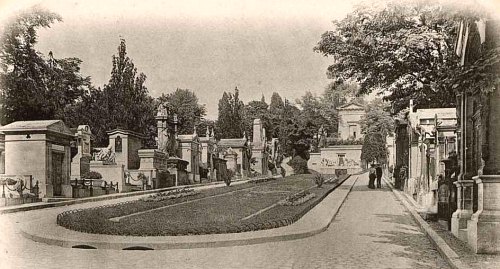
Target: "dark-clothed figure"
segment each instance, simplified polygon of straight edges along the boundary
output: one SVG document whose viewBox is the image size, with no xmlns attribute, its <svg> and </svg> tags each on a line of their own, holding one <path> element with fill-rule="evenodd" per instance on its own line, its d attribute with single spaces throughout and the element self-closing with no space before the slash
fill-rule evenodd
<svg viewBox="0 0 500 269">
<path fill-rule="evenodd" d="M 368 187 L 373 189 L 374 187 L 375 189 L 374 181 L 375 183 L 376 173 L 375 165 L 372 164 L 369 170 L 369 183 Z"/>
<path fill-rule="evenodd" d="M 375 170 L 376 170 L 377 187 L 377 188 L 381 188 L 381 180 L 383 173 L 382 169 L 380 165 L 378 165 Z"/>
</svg>

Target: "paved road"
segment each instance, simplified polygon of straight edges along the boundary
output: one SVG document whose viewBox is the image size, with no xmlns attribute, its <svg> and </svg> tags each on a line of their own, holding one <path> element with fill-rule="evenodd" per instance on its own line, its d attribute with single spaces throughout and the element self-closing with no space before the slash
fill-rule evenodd
<svg viewBox="0 0 500 269">
<path fill-rule="evenodd" d="M 337 216 L 326 232 L 305 239 L 245 246 L 201 249 L 152 251 L 83 250 L 56 247 L 30 241 L 22 237 L 16 227 L 15 221 L 40 214 L 35 212 L 23 212 L 0 217 L 0 221 L 2 237 L 0 241 L 0 268 L 160 268 L 449 268 L 400 203 L 396 200 L 388 188 L 372 190 L 366 187 L 368 179 L 365 173 L 357 182 Z"/>
</svg>

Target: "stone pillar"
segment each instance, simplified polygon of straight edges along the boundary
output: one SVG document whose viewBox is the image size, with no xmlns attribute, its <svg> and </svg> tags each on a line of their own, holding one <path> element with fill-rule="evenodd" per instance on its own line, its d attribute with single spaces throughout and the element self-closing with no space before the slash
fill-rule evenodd
<svg viewBox="0 0 500 269">
<path fill-rule="evenodd" d="M 473 204 L 472 200 L 473 196 L 473 180 L 460 180 L 454 183 L 457 187 L 457 210 L 453 213 L 451 222 L 451 229 L 453 234 L 457 237 L 463 241 L 467 241 L 467 221 L 471 218 L 473 211 Z"/>
<path fill-rule="evenodd" d="M 471 220 L 468 221 L 468 243 L 476 253 L 500 253 L 500 175 L 482 175 L 480 176 L 474 177 L 478 187 L 478 210 L 472 215 Z"/>
<path fill-rule="evenodd" d="M 460 173 L 457 182 L 453 183 L 457 186 L 457 210 L 453 213 L 451 221 L 451 230 L 454 235 L 463 241 L 467 241 L 467 233 L 466 235 L 467 222 L 471 217 L 473 212 L 472 211 L 473 180 L 468 179 L 468 150 L 467 152 L 470 138 L 470 131 L 467 130 L 468 126 L 467 117 L 468 113 L 467 108 L 467 95 L 464 93 L 459 96 L 460 100 L 459 111 L 460 128 L 459 137 L 460 141 L 459 154 L 459 159 Z"/>
<path fill-rule="evenodd" d="M 260 119 L 254 119 L 253 126 L 253 130 L 252 143 L 254 147 L 259 148 L 263 146 L 262 143 L 262 137 L 263 133 L 262 124 Z"/>
<path fill-rule="evenodd" d="M 490 94 L 488 99 L 489 105 L 487 109 L 484 113 L 488 113 L 486 119 L 487 138 L 485 142 L 482 146 L 484 164 L 483 173 L 485 174 L 474 177 L 478 187 L 478 210 L 474 214 L 468 224 L 468 243 L 473 248 L 476 253 L 500 253 L 500 107 L 498 104 L 500 101 L 500 91 L 497 86 L 495 91 Z"/>
</svg>

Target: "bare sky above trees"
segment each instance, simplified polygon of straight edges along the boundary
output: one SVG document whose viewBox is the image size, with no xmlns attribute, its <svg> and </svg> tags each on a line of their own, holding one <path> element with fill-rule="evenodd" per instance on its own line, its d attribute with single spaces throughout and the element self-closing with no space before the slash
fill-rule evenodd
<svg viewBox="0 0 500 269">
<path fill-rule="evenodd" d="M 312 50 L 322 33 L 331 28 L 331 20 L 344 17 L 352 8 L 350 1 L 149 1 L 21 1 L 14 6 L 21 8 L 37 4 L 61 15 L 64 21 L 53 24 L 51 28 L 39 30 L 39 42 L 36 48 L 46 55 L 52 50 L 56 58 L 77 57 L 83 60 L 81 73 L 91 76 L 94 85 L 101 86 L 109 80 L 111 66 L 111 56 L 115 53 L 121 36 L 127 41 L 127 53 L 133 60 L 139 71 L 147 75 L 146 85 L 153 96 L 171 92 L 178 88 L 189 88 L 197 94 L 201 102 L 206 104 L 209 118 L 216 118 L 218 101 L 224 91 L 232 91 L 237 85 L 244 102 L 260 98 L 263 93 L 269 102 L 273 90 L 279 92 L 283 97 L 295 100 L 308 90 L 320 94 L 328 83 L 325 73 L 331 59 L 325 58 Z M 8 9 L 14 3 L 3 3 L 2 12 Z"/>
<path fill-rule="evenodd" d="M 63 16 L 63 22 L 54 23 L 51 28 L 39 30 L 39 42 L 36 48 L 46 55 L 52 50 L 55 57 L 79 57 L 82 61 L 82 74 L 91 76 L 94 85 L 100 87 L 109 80 L 111 65 L 111 56 L 115 53 L 121 38 L 126 40 L 128 54 L 133 60 L 139 71 L 147 74 L 146 86 L 154 97 L 174 91 L 178 88 L 189 88 L 197 94 L 201 103 L 207 104 L 208 118 L 216 119 L 218 101 L 224 91 L 231 91 L 238 85 L 243 102 L 259 99 L 263 93 L 268 102 L 273 91 L 279 92 L 282 97 L 294 100 L 308 90 L 319 95 L 328 83 L 326 69 L 332 60 L 312 51 L 313 47 L 320 39 L 321 34 L 332 29 L 331 20 L 342 18 L 351 11 L 356 1 L 328 0 L 252 0 L 204 0 L 135 1 L 129 0 L 72 0 L 68 1 L 46 0 L 39 1 L 27 0 L 0 0 L 0 18 L 5 19 L 11 12 L 37 4 Z"/>
</svg>

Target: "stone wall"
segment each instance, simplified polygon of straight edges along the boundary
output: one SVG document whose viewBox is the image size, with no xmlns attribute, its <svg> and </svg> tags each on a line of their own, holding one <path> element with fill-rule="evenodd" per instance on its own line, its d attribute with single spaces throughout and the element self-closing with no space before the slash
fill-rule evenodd
<svg viewBox="0 0 500 269">
<path fill-rule="evenodd" d="M 333 174 L 337 170 L 345 170 L 349 174 L 357 173 L 362 171 L 361 152 L 362 145 L 340 145 L 320 149 L 320 153 L 311 153 L 308 162 L 308 168 L 323 173 Z M 339 155 L 344 155 L 343 162 L 339 159 Z"/>
<path fill-rule="evenodd" d="M 118 183 L 118 187 L 120 192 L 126 192 L 127 188 L 125 186 L 124 169 L 124 165 L 120 164 L 110 165 L 105 165 L 98 161 L 92 161 L 90 164 L 90 170 L 93 171 L 100 173 L 102 175 L 102 179 L 108 182 L 108 184 L 111 180 L 115 185 L 117 181 Z"/>
</svg>

